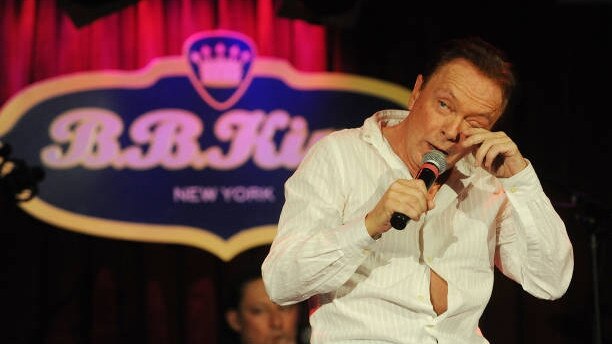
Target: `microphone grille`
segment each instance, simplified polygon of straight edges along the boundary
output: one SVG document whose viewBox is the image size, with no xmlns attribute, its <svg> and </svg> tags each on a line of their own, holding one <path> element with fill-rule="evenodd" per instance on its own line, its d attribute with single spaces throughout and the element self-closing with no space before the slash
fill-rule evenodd
<svg viewBox="0 0 612 344">
<path fill-rule="evenodd" d="M 435 165 L 438 169 L 440 174 L 444 173 L 445 172 L 447 167 L 446 160 L 446 156 L 443 152 L 434 149 L 428 152 L 423 156 L 422 163 L 430 163 Z"/>
</svg>

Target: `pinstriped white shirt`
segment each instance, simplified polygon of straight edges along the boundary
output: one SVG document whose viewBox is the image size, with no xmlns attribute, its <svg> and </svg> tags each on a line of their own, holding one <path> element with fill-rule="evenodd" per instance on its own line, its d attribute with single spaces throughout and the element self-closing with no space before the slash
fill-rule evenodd
<svg viewBox="0 0 612 344">
<path fill-rule="evenodd" d="M 395 154 L 382 135 L 381 124 L 394 125 L 409 113 L 401 110 L 384 110 L 367 119 L 362 127 L 341 130 L 328 135 L 313 145 L 299 167 L 285 184 L 286 202 L 281 213 L 277 235 L 262 266 L 262 272 L 268 294 L 278 304 L 291 304 L 308 299 L 314 308 L 310 318 L 312 334 L 310 343 L 489 343 L 477 330 L 478 322 L 491 296 L 495 266 L 534 296 L 543 299 L 557 299 L 567 291 L 573 272 L 573 252 L 564 224 L 544 193 L 532 165 L 511 178 L 497 179 L 484 170 L 473 166 L 473 155 L 466 156 L 456 164 L 449 178 L 436 194 L 436 206 L 418 221 L 410 221 L 403 231 L 391 229 L 378 240 L 371 239 L 365 227 L 365 216 L 375 205 L 392 182 L 399 178 L 413 179 L 404 163 Z M 429 296 L 429 281 L 431 268 L 448 282 L 448 310 L 438 317 L 434 311 Z"/>
</svg>

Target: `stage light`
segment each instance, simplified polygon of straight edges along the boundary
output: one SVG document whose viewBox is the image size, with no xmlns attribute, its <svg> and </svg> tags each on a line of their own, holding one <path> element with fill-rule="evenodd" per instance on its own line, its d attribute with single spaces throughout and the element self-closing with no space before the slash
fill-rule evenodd
<svg viewBox="0 0 612 344">
<path fill-rule="evenodd" d="M 10 155 L 12 151 L 12 147 L 9 144 L 2 141 L 0 141 L 0 164 L 4 162 Z"/>
<path fill-rule="evenodd" d="M 11 158 L 10 156 L 12 149 L 11 145 L 0 140 L 0 197 L 9 202 L 24 202 L 30 200 L 38 194 L 38 185 L 44 178 L 44 170 L 39 167 L 30 167 L 24 160 Z"/>
<path fill-rule="evenodd" d="M 58 0 L 57 4 L 59 8 L 63 9 L 68 15 L 77 28 L 83 27 L 101 18 L 121 10 L 126 7 L 136 4 L 139 0 Z"/>
</svg>

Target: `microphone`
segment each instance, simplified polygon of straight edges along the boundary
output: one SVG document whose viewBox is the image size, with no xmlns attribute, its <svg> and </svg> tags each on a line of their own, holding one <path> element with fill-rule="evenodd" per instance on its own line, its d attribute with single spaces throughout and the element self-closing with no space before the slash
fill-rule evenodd
<svg viewBox="0 0 612 344">
<path fill-rule="evenodd" d="M 424 181 L 427 189 L 429 189 L 439 175 L 445 172 L 447 166 L 446 165 L 445 154 L 438 150 L 434 149 L 426 153 L 423 157 L 421 167 L 415 179 L 420 179 Z M 403 230 L 408 222 L 409 218 L 407 215 L 399 212 L 394 212 L 390 220 L 392 227 L 398 230 Z"/>
</svg>

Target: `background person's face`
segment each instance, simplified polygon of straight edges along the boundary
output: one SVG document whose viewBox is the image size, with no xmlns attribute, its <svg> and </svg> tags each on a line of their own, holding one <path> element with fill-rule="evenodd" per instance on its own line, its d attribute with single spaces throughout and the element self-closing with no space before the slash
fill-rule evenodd
<svg viewBox="0 0 612 344">
<path fill-rule="evenodd" d="M 296 343 L 299 311 L 297 305 L 282 307 L 275 304 L 270 300 L 266 292 L 262 279 L 257 279 L 247 283 L 244 287 L 242 300 L 235 315 L 235 319 L 234 324 L 228 319 L 232 328 L 241 333 L 242 343 L 255 344 L 281 344 Z"/>
</svg>

